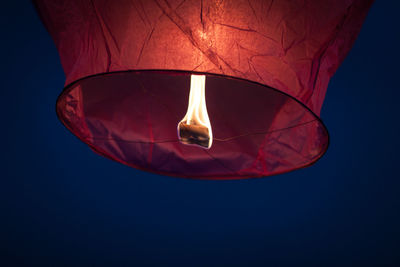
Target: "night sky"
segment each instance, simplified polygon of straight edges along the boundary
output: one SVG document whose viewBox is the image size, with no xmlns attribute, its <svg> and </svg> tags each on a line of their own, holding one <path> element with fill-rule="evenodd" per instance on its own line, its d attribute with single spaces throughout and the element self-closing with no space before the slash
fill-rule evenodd
<svg viewBox="0 0 400 267">
<path fill-rule="evenodd" d="M 321 116 L 330 133 L 330 146 L 325 156 L 311 167 L 272 177 L 232 181 L 201 181 L 155 175 L 130 168 L 97 155 L 75 137 L 58 121 L 55 111 L 55 102 L 64 85 L 65 78 L 55 46 L 39 19 L 31 3 L 27 1 L 10 1 L 1 5 L 1 101 L 0 108 L 2 116 L 1 130 L 0 219 L 0 266 L 227 266 L 278 266 L 285 265 L 308 266 L 335 266 L 400 265 L 400 177 L 399 173 L 400 135 L 399 127 L 400 27 L 399 18 L 400 0 L 374 2 L 354 47 L 330 82 Z"/>
</svg>

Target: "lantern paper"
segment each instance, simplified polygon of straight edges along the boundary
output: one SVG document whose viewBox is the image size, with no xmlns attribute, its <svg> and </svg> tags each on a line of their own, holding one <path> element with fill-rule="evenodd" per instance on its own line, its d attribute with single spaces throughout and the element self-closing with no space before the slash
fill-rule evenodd
<svg viewBox="0 0 400 267">
<path fill-rule="evenodd" d="M 39 15 L 56 44 L 66 77 L 65 88 L 57 100 L 57 114 L 64 125 L 75 135 L 99 154 L 132 167 L 165 175 L 209 179 L 234 179 L 275 175 L 308 166 L 318 160 L 328 148 L 328 132 L 319 117 L 329 80 L 352 46 L 372 1 L 368 0 L 263 0 L 146 0 L 90 1 L 68 0 L 39 0 L 34 2 Z M 211 149 L 182 144 L 177 137 L 177 124 L 186 114 L 191 74 L 206 74 L 206 102 L 214 138 Z"/>
</svg>

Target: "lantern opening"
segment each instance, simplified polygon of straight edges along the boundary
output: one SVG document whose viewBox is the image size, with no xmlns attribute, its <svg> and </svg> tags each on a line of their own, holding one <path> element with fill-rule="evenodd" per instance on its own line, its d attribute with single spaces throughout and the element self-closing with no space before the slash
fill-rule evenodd
<svg viewBox="0 0 400 267">
<path fill-rule="evenodd" d="M 86 77 L 68 85 L 58 99 L 57 106 L 58 116 L 65 126 L 96 152 L 101 155 L 127 165 L 140 169 L 166 175 L 207 179 L 235 179 L 266 176 L 286 172 L 310 165 L 321 157 L 327 149 L 329 137 L 326 129 L 321 120 L 308 108 L 294 98 L 280 91 L 262 84 L 229 76 L 185 71 L 136 70 L 102 74 Z M 212 121 L 212 146 L 208 149 L 200 144 L 188 145 L 179 139 L 189 130 L 177 134 L 177 124 L 185 113 L 190 95 L 188 87 L 192 79 L 203 81 L 207 78 L 207 91 L 202 102 L 207 103 L 207 112 Z M 187 125 L 180 123 L 181 130 Z"/>
<path fill-rule="evenodd" d="M 209 149 L 212 144 L 212 133 L 211 124 L 209 119 L 206 105 L 205 94 L 205 85 L 206 75 L 196 75 L 192 74 L 191 77 L 190 90 L 188 106 L 187 112 L 183 119 L 179 122 L 178 127 L 178 136 L 181 143 L 189 145 L 196 145 L 205 148 Z"/>
</svg>

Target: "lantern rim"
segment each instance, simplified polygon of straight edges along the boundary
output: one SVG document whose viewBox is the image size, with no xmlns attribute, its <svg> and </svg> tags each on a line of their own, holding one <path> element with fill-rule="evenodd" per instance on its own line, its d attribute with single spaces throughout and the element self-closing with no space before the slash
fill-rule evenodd
<svg viewBox="0 0 400 267">
<path fill-rule="evenodd" d="M 321 118 L 316 114 L 306 105 L 294 97 L 287 93 L 275 88 L 259 82 L 239 77 L 224 74 L 209 72 L 204 72 L 191 70 L 171 69 L 131 69 L 127 70 L 113 71 L 107 72 L 103 72 L 85 76 L 66 84 L 61 92 L 58 96 L 55 105 L 56 114 L 58 119 L 63 126 L 71 132 L 74 136 L 87 145 L 98 154 L 106 158 L 111 159 L 122 164 L 142 171 L 149 172 L 154 174 L 178 178 L 202 180 L 235 180 L 250 179 L 275 176 L 281 174 L 286 173 L 305 168 L 313 165 L 325 155 L 330 145 L 330 135 L 328 129 Z M 159 171 L 149 168 L 142 167 L 116 158 L 99 149 L 89 142 L 89 139 L 85 139 L 80 136 L 70 127 L 65 122 L 61 114 L 61 111 L 58 105 L 63 97 L 69 93 L 73 89 L 76 84 L 89 79 L 102 76 L 109 76 L 117 74 L 130 73 L 138 73 L 141 72 L 168 73 L 176 76 L 193 74 L 211 76 L 236 80 L 264 87 L 283 95 L 294 101 L 311 114 L 323 129 L 326 136 L 326 142 L 324 147 L 317 156 L 316 156 L 310 161 L 302 165 L 297 166 L 293 168 L 275 172 L 267 175 L 242 175 L 233 176 L 230 174 L 225 176 L 221 175 L 219 176 L 189 175 L 185 175 L 167 172 Z M 277 130 L 282 130 L 294 128 L 303 124 L 301 124 Z M 269 132 L 264 132 L 262 133 L 252 133 L 255 134 L 266 134 Z"/>
</svg>

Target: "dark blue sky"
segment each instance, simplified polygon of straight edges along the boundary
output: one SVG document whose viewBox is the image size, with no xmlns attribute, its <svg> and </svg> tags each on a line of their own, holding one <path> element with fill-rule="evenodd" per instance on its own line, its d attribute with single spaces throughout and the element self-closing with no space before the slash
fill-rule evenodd
<svg viewBox="0 0 400 267">
<path fill-rule="evenodd" d="M 1 106 L 2 121 L 0 134 L 2 142 L 0 190 L 0 266 L 134 266 L 149 265 L 172 266 L 220 266 L 224 265 L 251 266 L 305 265 L 334 266 L 400 265 L 400 194 L 399 156 L 400 152 L 399 101 L 400 94 L 399 75 L 400 24 L 399 19 L 400 1 L 377 1 L 372 7 L 354 47 L 330 83 L 321 116 L 330 131 L 331 143 L 326 155 L 312 167 L 268 178 L 233 181 L 202 181 L 165 177 L 136 170 L 98 156 L 63 127 L 56 117 L 55 102 L 63 87 L 64 77 L 56 49 L 29 2 L 17 1 L 1 4 Z"/>
</svg>

